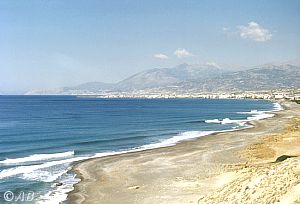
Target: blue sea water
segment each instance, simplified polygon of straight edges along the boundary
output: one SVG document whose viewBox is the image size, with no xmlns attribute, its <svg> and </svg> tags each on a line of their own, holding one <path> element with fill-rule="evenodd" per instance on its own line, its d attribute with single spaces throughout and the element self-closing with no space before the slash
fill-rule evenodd
<svg viewBox="0 0 300 204">
<path fill-rule="evenodd" d="M 66 192 L 70 191 L 74 183 L 78 182 L 74 174 L 68 171 L 74 162 L 93 157 L 97 157 L 129 151 L 173 145 L 182 140 L 191 139 L 210 134 L 217 131 L 232 130 L 245 127 L 247 121 L 265 118 L 273 115 L 267 112 L 274 109 L 274 103 L 262 100 L 232 100 L 210 99 L 110 99 L 82 98 L 74 96 L 0 96 L 0 203 L 5 203 L 7 199 L 28 199 L 28 203 L 57 203 L 66 199 Z M 29 196 L 30 192 L 34 195 L 32 202 Z M 11 190 L 11 194 L 4 193 Z"/>
</svg>

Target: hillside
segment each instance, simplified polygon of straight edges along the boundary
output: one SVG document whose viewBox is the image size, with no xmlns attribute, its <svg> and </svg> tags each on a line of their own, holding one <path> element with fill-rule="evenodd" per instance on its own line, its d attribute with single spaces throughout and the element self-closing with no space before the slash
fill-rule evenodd
<svg viewBox="0 0 300 204">
<path fill-rule="evenodd" d="M 176 89 L 182 91 L 195 90 L 208 92 L 225 91 L 265 90 L 268 89 L 289 88 L 300 87 L 300 66 L 285 64 L 276 65 L 272 64 L 263 65 L 254 67 L 240 71 L 225 71 L 217 67 L 205 65 L 196 65 L 182 64 L 172 68 L 153 69 L 141 72 L 134 75 L 115 84 L 110 84 L 98 82 L 91 82 L 72 87 L 67 87 L 51 90 L 43 90 L 31 91 L 26 94 L 62 94 L 66 95 L 73 94 L 96 94 L 108 92 L 128 92 L 136 90 L 146 90 L 154 88 L 161 88 L 165 90 L 170 86 L 176 86 Z"/>
<path fill-rule="evenodd" d="M 172 68 L 153 69 L 138 73 L 116 84 L 116 88 L 122 90 L 143 89 L 159 87 L 167 86 L 183 82 L 194 81 L 204 80 L 211 77 L 220 75 L 223 71 L 217 67 L 206 65 L 196 65 L 182 64 Z"/>
<path fill-rule="evenodd" d="M 219 91 L 229 91 L 262 90 L 271 89 L 300 87 L 300 67 L 292 65 L 265 65 L 241 71 L 224 73 L 218 76 L 206 79 L 202 81 L 191 81 L 178 84 L 182 89 L 186 89 L 187 87 L 194 88 L 198 88 L 201 90 L 210 92 Z"/>
</svg>

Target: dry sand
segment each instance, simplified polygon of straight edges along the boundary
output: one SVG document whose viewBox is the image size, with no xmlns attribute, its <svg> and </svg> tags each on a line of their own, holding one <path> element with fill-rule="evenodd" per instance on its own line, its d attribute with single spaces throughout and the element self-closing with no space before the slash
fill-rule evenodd
<svg viewBox="0 0 300 204">
<path fill-rule="evenodd" d="M 300 105 L 292 103 L 284 103 L 286 110 L 277 112 L 275 117 L 255 122 L 254 128 L 202 137 L 192 141 L 186 141 L 174 146 L 88 160 L 75 165 L 73 169 L 82 180 L 68 196 L 68 203 L 76 203 L 107 204 L 116 203 L 125 204 L 144 203 L 148 204 L 166 203 L 170 204 L 183 203 L 300 203 Z"/>
</svg>

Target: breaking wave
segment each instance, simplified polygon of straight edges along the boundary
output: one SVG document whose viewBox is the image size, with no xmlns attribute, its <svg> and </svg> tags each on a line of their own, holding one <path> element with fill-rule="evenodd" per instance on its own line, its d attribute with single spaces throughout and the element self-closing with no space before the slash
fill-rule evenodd
<svg viewBox="0 0 300 204">
<path fill-rule="evenodd" d="M 56 159 L 68 157 L 72 157 L 74 155 L 74 151 L 70 151 L 66 152 L 50 154 L 34 154 L 27 157 L 18 158 L 12 159 L 6 159 L 2 161 L 0 161 L 0 164 L 10 165 L 11 164 L 19 164 L 23 163 L 32 162 L 42 161 Z"/>
</svg>

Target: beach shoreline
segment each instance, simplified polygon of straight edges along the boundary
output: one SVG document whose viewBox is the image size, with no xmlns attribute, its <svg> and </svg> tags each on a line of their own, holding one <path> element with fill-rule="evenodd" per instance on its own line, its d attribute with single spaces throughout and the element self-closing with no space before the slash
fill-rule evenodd
<svg viewBox="0 0 300 204">
<path fill-rule="evenodd" d="M 215 194 L 225 186 L 231 183 L 241 166 L 249 165 L 249 161 L 258 163 L 256 159 L 251 158 L 251 154 L 245 154 L 247 148 L 264 136 L 272 134 L 278 134 L 284 131 L 290 124 L 291 117 L 300 117 L 299 105 L 293 103 L 283 102 L 285 110 L 276 112 L 274 117 L 263 120 L 255 121 L 251 122 L 254 127 L 229 132 L 217 133 L 197 138 L 187 141 L 182 141 L 176 145 L 121 154 L 85 160 L 74 165 L 72 171 L 76 173 L 81 180 L 68 195 L 67 203 L 121 203 L 162 203 L 202 203 L 208 203 L 218 199 Z M 262 161 L 267 162 L 273 161 L 276 154 L 272 157 L 262 158 Z"/>
</svg>

